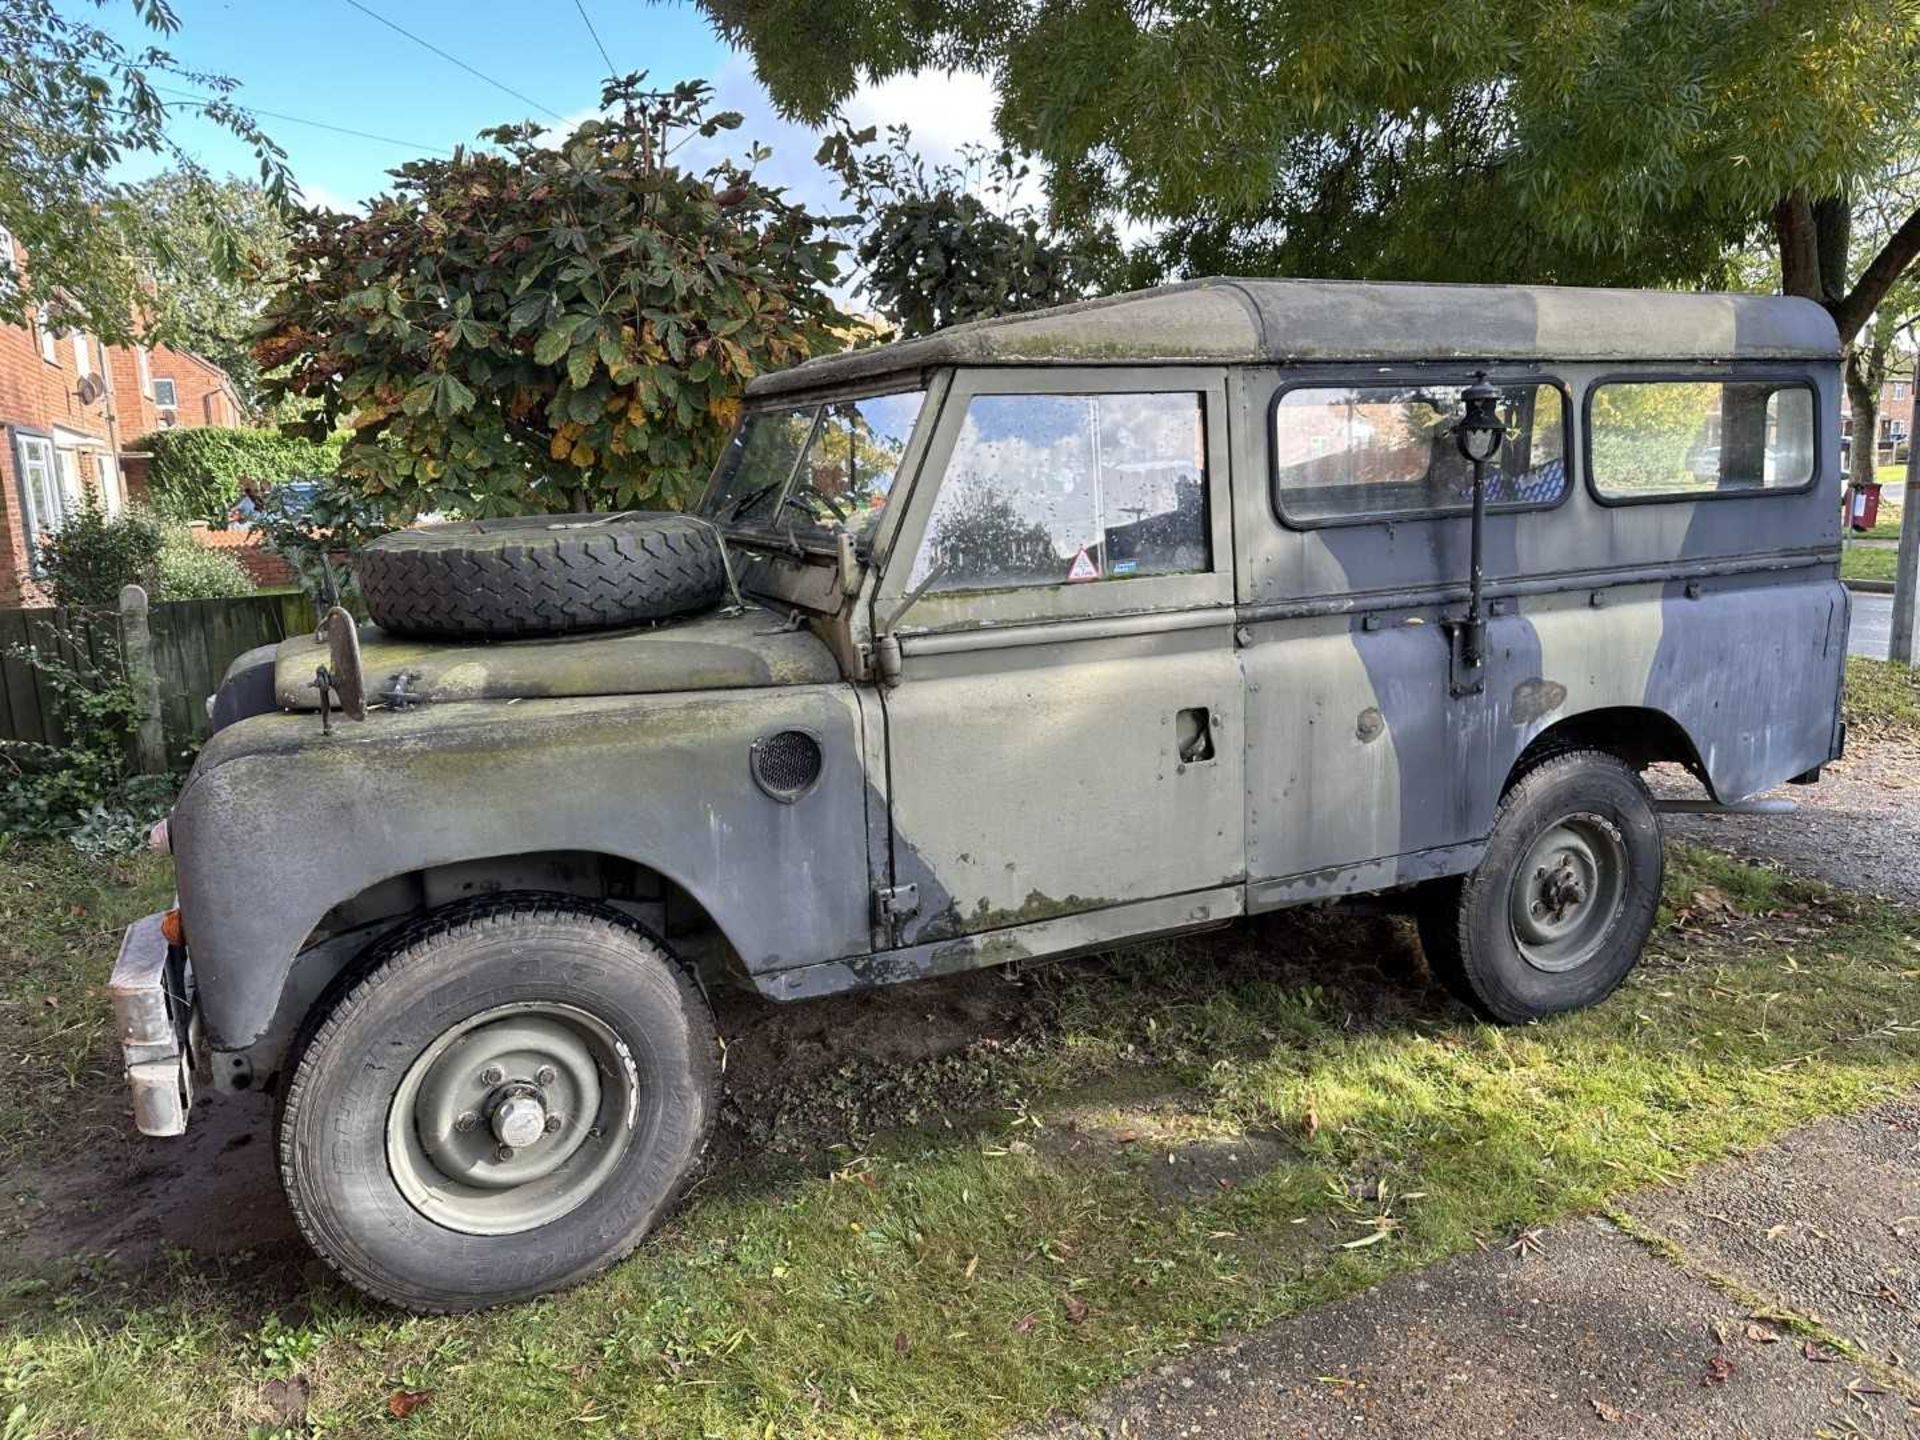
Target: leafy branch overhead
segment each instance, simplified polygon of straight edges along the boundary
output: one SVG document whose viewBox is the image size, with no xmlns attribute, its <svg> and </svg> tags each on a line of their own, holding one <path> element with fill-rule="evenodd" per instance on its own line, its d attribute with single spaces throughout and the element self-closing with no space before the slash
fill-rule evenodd
<svg viewBox="0 0 1920 1440">
<path fill-rule="evenodd" d="M 1894 229 L 1851 286 L 1814 283 L 1844 265 L 1847 245 L 1823 243 L 1820 209 L 1871 184 L 1920 121 L 1920 9 L 1900 0 L 1679 0 L 1634 6 L 1614 0 L 1500 0 L 1436 6 L 1424 0 L 1367 0 L 1305 5 L 1285 0 L 1170 0 L 1134 7 L 1089 0 L 1023 6 L 816 0 L 800 27 L 787 0 L 697 0 L 724 35 L 750 52 L 775 101 L 787 114 L 822 122 L 863 83 L 928 69 L 967 69 L 995 77 L 1001 140 L 1044 164 L 1057 215 L 1123 216 L 1163 226 L 1159 245 L 1170 268 L 1375 278 L 1686 284 L 1722 278 L 1727 252 L 1761 229 L 1777 232 L 1788 292 L 1825 300 L 1849 337 L 1920 248 L 1920 212 Z"/>
<path fill-rule="evenodd" d="M 486 131 L 487 148 L 407 164 L 365 217 L 306 211 L 295 220 L 285 286 L 269 303 L 256 349 L 269 397 L 308 402 L 314 439 L 349 426 L 340 472 L 346 481 L 396 514 L 446 508 L 477 515 L 684 504 L 697 493 L 738 413 L 742 389 L 753 376 L 833 346 L 844 319 L 828 295 L 839 250 L 820 219 L 753 175 L 764 149 L 694 172 L 674 157 L 741 124 L 737 113 L 706 114 L 711 88 L 701 81 L 650 92 L 639 74 L 607 84 L 604 118 L 588 121 L 555 142 L 531 124 Z"/>
<path fill-rule="evenodd" d="M 67 17 L 55 0 L 9 0 L 0 9 L 0 222 L 20 245 L 13 264 L 0 263 L 0 322 L 23 324 L 43 308 L 53 324 L 82 326 L 109 342 L 172 337 L 171 291 L 150 284 L 157 259 L 165 269 L 169 228 L 180 224 L 180 208 L 192 210 L 203 233 L 208 261 L 223 274 L 239 271 L 244 238 L 228 220 L 221 186 L 168 132 L 172 112 L 191 108 L 241 141 L 256 157 L 265 198 L 274 207 L 284 203 L 292 185 L 282 151 L 233 97 L 237 84 L 228 77 L 191 70 L 158 46 L 132 51 L 102 28 Z M 157 216 L 139 187 L 115 178 L 125 160 L 144 155 L 157 157 L 172 167 L 172 216 Z M 164 37 L 179 27 L 167 0 L 133 0 L 132 7 L 149 30 Z"/>
</svg>

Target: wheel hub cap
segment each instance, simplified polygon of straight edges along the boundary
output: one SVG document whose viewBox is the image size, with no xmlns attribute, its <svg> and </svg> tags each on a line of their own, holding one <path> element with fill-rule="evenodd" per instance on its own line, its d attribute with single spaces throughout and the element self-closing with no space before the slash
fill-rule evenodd
<svg viewBox="0 0 1920 1440">
<path fill-rule="evenodd" d="M 546 1131 L 547 1111 L 539 1092 L 529 1094 L 513 1094 L 504 1099 L 494 1107 L 491 1119 L 492 1131 L 500 1143 L 518 1149 L 531 1145 L 540 1140 Z"/>
<path fill-rule="evenodd" d="M 548 1223 L 582 1203 L 612 1171 L 631 1140 L 639 1081 L 631 1056 L 608 1026 L 583 1010 L 559 1004 L 527 1003 L 482 1012 L 450 1027 L 413 1061 L 395 1092 L 387 1123 L 387 1159 L 397 1186 L 414 1208 L 447 1228 L 478 1234 L 514 1233 Z"/>
</svg>

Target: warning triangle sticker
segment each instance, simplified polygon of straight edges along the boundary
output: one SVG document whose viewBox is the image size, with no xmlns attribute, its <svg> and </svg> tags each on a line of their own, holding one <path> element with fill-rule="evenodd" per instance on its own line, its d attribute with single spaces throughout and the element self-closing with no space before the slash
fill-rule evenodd
<svg viewBox="0 0 1920 1440">
<path fill-rule="evenodd" d="M 1071 562 L 1067 577 L 1068 582 L 1100 579 L 1100 572 L 1097 564 L 1089 554 L 1087 547 L 1081 546 Z"/>
</svg>

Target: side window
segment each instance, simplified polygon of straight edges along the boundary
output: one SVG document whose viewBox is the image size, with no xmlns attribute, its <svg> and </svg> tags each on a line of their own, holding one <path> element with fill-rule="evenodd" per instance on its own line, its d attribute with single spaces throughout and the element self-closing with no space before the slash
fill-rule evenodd
<svg viewBox="0 0 1920 1440">
<path fill-rule="evenodd" d="M 1589 440 L 1593 481 L 1597 494 L 1606 499 L 1684 498 L 1705 493 L 1799 489 L 1811 481 L 1814 471 L 1815 435 L 1813 390 L 1800 382 L 1687 380 L 1612 382 L 1594 387 L 1589 399 Z"/>
<path fill-rule="evenodd" d="M 1205 435 L 1202 397 L 1195 392 L 1080 395 L 982 395 L 971 399 L 908 584 L 943 592 L 1076 583 L 1209 571 L 1212 566 L 1206 498 Z"/>
<path fill-rule="evenodd" d="M 1449 430 L 1461 411 L 1462 385 L 1423 385 L 1354 387 L 1303 386 L 1283 391 L 1273 411 L 1274 495 L 1284 520 L 1307 524 L 1458 512 L 1471 508 L 1472 467 L 1459 453 Z M 1500 415 L 1510 434 L 1486 478 L 1490 506 L 1529 507 L 1557 504 L 1567 491 L 1565 401 L 1560 391 L 1548 384 L 1502 385 Z"/>
</svg>

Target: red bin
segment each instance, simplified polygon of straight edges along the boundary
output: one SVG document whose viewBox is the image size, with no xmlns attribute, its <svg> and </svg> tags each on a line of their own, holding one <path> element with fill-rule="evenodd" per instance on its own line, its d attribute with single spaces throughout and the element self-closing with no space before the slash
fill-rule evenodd
<svg viewBox="0 0 1920 1440">
<path fill-rule="evenodd" d="M 1860 531 L 1871 530 L 1877 522 L 1882 488 L 1878 482 L 1864 482 L 1851 487 L 1848 509 L 1848 522 L 1853 530 Z"/>
</svg>

